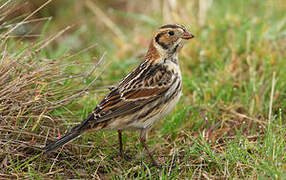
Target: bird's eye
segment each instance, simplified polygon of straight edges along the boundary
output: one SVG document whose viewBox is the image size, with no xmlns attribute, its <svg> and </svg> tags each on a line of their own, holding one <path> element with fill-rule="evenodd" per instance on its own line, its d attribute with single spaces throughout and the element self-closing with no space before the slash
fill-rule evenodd
<svg viewBox="0 0 286 180">
<path fill-rule="evenodd" d="M 167 33 L 171 36 L 175 35 L 174 34 L 174 31 L 170 31 Z"/>
</svg>

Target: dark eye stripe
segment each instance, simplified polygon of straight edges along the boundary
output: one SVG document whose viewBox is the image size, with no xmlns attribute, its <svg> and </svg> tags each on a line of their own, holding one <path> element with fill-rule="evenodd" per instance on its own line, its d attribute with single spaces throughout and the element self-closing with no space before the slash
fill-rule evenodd
<svg viewBox="0 0 286 180">
<path fill-rule="evenodd" d="M 160 37 L 165 33 L 161 33 L 157 34 L 157 36 L 155 38 L 156 42 L 159 43 L 159 41 Z"/>
<path fill-rule="evenodd" d="M 166 45 L 164 42 L 160 42 L 160 37 L 164 34 L 166 33 L 164 32 L 157 34 L 156 38 L 155 36 L 155 41 L 164 49 L 168 49 L 167 43 Z"/>
</svg>

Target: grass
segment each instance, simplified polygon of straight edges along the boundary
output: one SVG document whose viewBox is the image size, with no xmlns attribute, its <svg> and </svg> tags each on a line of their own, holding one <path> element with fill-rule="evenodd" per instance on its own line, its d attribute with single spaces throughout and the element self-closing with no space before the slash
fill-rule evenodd
<svg viewBox="0 0 286 180">
<path fill-rule="evenodd" d="M 181 1 L 174 4 L 165 2 L 152 1 L 147 4 L 140 1 L 126 1 L 120 6 L 112 0 L 100 3 L 88 1 L 65 1 L 49 3 L 39 11 L 34 18 L 54 16 L 34 24 L 28 23 L 29 36 L 32 32 L 41 36 L 37 39 L 23 38 L 22 34 L 15 38 L 16 30 L 7 38 L 2 36 L 8 29 L 1 29 L 0 78 L 0 93 L 4 93 L 0 98 L 0 144 L 0 178 L 28 178 L 32 179 L 53 178 L 59 179 L 74 178 L 123 179 L 286 179 L 285 107 L 286 91 L 286 60 L 285 51 L 286 34 L 285 13 L 286 5 L 283 0 L 219 1 Z M 174 112 L 155 126 L 149 134 L 148 144 L 152 149 L 156 158 L 164 165 L 162 171 L 148 164 L 149 159 L 138 141 L 138 132 L 123 132 L 126 152 L 134 157 L 132 161 L 122 160 L 118 154 L 117 132 L 101 131 L 88 133 L 47 156 L 34 159 L 40 152 L 38 148 L 71 129 L 73 125 L 84 119 L 107 91 L 104 87 L 114 84 L 120 80 L 140 62 L 146 51 L 153 31 L 161 25 L 172 22 L 182 23 L 197 37 L 186 45 L 180 54 L 180 62 L 183 74 L 183 95 Z M 15 20 L 3 15 L 7 10 L 0 9 L 0 15 L 8 19 L 1 20 L 0 27 L 7 24 L 15 24 Z M 99 67 L 94 68 L 105 52 L 104 61 Z M 32 12 L 26 13 L 17 18 L 18 22 Z M 18 85 L 24 85 L 17 92 L 12 89 Z M 12 9 L 19 4 L 12 6 L 4 6 Z"/>
</svg>

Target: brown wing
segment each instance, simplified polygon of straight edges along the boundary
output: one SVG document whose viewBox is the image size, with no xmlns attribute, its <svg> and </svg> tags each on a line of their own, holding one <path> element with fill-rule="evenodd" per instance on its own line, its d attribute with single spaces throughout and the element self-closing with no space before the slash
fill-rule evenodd
<svg viewBox="0 0 286 180">
<path fill-rule="evenodd" d="M 108 121 L 115 118 L 127 116 L 141 109 L 145 106 L 155 101 L 166 93 L 174 81 L 174 77 L 171 72 L 167 70 L 165 66 L 150 63 L 149 65 L 142 63 L 141 65 L 132 72 L 119 84 L 117 88 L 113 89 L 98 105 L 93 112 L 93 119 L 88 120 L 90 125 L 94 127 L 101 122 Z"/>
</svg>

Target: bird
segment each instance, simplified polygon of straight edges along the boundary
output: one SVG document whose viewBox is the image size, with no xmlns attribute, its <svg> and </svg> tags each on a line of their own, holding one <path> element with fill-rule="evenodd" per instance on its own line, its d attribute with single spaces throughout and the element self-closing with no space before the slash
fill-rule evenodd
<svg viewBox="0 0 286 180">
<path fill-rule="evenodd" d="M 121 81 L 113 86 L 107 94 L 97 105 L 87 118 L 77 125 L 72 128 L 67 134 L 43 148 L 44 152 L 48 153 L 60 147 L 79 136 L 89 131 L 104 130 L 118 130 L 119 147 L 120 155 L 124 158 L 128 157 L 123 153 L 122 131 L 128 130 L 140 132 L 139 138 L 141 143 L 151 160 L 153 166 L 160 166 L 153 156 L 146 142 L 147 134 L 156 122 L 165 117 L 173 111 L 182 94 L 182 77 L 179 63 L 178 54 L 187 40 L 194 38 L 194 35 L 189 32 L 183 25 L 175 24 L 167 24 L 160 27 L 153 35 L 147 52 L 143 61 Z"/>
</svg>

